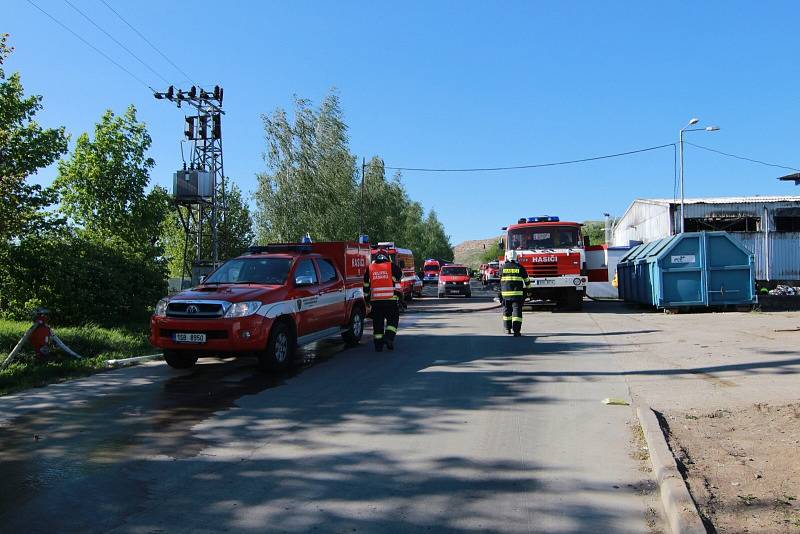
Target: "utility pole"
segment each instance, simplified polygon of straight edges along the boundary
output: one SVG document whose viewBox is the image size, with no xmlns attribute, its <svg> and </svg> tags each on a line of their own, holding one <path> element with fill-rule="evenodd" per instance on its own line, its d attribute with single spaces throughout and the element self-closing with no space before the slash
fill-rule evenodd
<svg viewBox="0 0 800 534">
<path fill-rule="evenodd" d="M 359 236 L 363 236 L 365 231 L 364 222 L 364 202 L 365 182 L 365 178 L 366 166 L 365 157 L 362 157 L 362 171 L 361 176 L 360 199 L 360 229 Z"/>
<path fill-rule="evenodd" d="M 170 86 L 165 93 L 154 93 L 155 99 L 165 99 L 175 104 L 179 108 L 185 103 L 192 107 L 194 114 L 185 117 L 184 136 L 192 145 L 190 164 L 174 174 L 173 187 L 173 199 L 185 233 L 184 254 L 181 286 L 188 273 L 194 285 L 198 283 L 200 276 L 205 275 L 219 265 L 220 237 L 219 228 L 225 226 L 225 180 L 223 160 L 221 123 L 223 95 L 223 89 L 216 85 L 212 92 L 193 86 L 187 91 Z M 188 259 L 189 241 L 194 241 L 195 252 L 193 262 Z M 206 245 L 204 238 L 204 224 L 208 224 L 210 243 Z"/>
</svg>

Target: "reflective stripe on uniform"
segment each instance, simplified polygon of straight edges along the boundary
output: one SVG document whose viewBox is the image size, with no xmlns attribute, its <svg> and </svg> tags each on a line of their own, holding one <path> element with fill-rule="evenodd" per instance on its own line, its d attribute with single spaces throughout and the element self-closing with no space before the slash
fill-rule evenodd
<svg viewBox="0 0 800 534">
<path fill-rule="evenodd" d="M 521 276 L 502 276 L 501 278 L 501 282 L 508 281 L 525 282 L 525 278 L 524 280 Z"/>
<path fill-rule="evenodd" d="M 512 320 L 512 322 L 517 322 L 522 323 L 523 320 L 522 317 L 514 317 L 510 320 Z"/>
<path fill-rule="evenodd" d="M 385 329 L 386 329 L 386 331 L 392 332 L 396 333 L 398 328 L 393 326 L 387 325 Z"/>
<path fill-rule="evenodd" d="M 512 319 L 512 317 L 510 316 L 503 316 L 502 319 L 504 321 L 511 321 Z"/>
<path fill-rule="evenodd" d="M 513 297 L 520 296 L 520 297 L 524 295 L 524 291 L 501 291 L 501 296 L 504 297 Z"/>
<path fill-rule="evenodd" d="M 374 334 L 374 339 L 379 340 L 377 339 L 381 339 L 383 338 L 383 334 Z"/>
</svg>

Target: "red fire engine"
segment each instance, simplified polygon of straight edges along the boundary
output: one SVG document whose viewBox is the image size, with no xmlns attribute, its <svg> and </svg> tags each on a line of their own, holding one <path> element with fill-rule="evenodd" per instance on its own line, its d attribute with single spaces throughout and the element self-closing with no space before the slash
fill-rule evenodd
<svg viewBox="0 0 800 534">
<path fill-rule="evenodd" d="M 369 245 L 349 242 L 311 242 L 250 247 L 248 254 L 227 261 L 213 272 L 199 286 L 160 300 L 151 319 L 150 343 L 163 349 L 166 362 L 174 368 L 190 368 L 201 355 L 256 355 L 261 367 L 267 369 L 281 368 L 290 363 L 294 348 L 339 334 L 348 344 L 357 344 L 362 337 L 364 318 L 367 312 L 363 289 L 363 277 L 370 259 Z"/>
<path fill-rule="evenodd" d="M 401 290 L 403 297 L 406 301 L 412 300 L 414 295 L 414 284 L 416 277 L 413 252 L 411 250 L 397 247 L 394 242 L 379 242 L 377 246 L 373 246 L 371 253 L 373 257 L 380 250 L 385 250 L 389 255 L 392 263 L 396 264 L 402 270 L 403 274 L 401 281 Z"/>
<path fill-rule="evenodd" d="M 530 287 L 526 294 L 528 300 L 547 300 L 555 302 L 558 308 L 581 310 L 587 283 L 585 249 L 580 230 L 581 223 L 559 221 L 559 217 L 549 216 L 519 218 L 517 223 L 503 228 L 506 232 L 506 239 L 500 243 L 508 250 L 517 250 L 518 262 L 525 267 L 530 279 Z"/>
</svg>

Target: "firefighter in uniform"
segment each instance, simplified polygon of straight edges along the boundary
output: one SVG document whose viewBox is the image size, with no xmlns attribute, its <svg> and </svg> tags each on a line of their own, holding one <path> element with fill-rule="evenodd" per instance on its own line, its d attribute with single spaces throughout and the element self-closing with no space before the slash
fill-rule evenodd
<svg viewBox="0 0 800 534">
<path fill-rule="evenodd" d="M 524 267 L 517 262 L 517 254 L 515 250 L 509 250 L 506 254 L 506 259 L 500 271 L 501 296 L 504 305 L 502 318 L 505 330 L 509 334 L 513 333 L 515 337 L 521 336 L 522 316 L 522 307 L 525 297 L 525 291 L 529 283 L 528 275 Z"/>
<path fill-rule="evenodd" d="M 376 351 L 381 353 L 384 343 L 389 350 L 394 350 L 394 339 L 396 335 L 399 322 L 398 293 L 402 276 L 402 270 L 396 265 L 391 262 L 388 253 L 384 250 L 379 250 L 366 273 L 364 279 L 364 288 L 365 298 L 371 303 L 373 326 L 373 335 Z"/>
</svg>

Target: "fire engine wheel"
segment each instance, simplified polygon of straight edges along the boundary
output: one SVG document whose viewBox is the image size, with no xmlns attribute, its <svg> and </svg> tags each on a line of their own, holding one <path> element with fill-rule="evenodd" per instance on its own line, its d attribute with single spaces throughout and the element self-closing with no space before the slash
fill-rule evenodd
<svg viewBox="0 0 800 534">
<path fill-rule="evenodd" d="M 259 364 L 262 370 L 266 371 L 283 369 L 290 363 L 294 346 L 294 340 L 291 331 L 287 325 L 282 322 L 278 322 L 272 327 L 269 340 L 265 351 L 259 355 Z"/>
<path fill-rule="evenodd" d="M 164 350 L 164 358 L 169 366 L 175 369 L 188 369 L 194 366 L 198 359 L 197 355 L 180 351 L 170 350 Z"/>
<path fill-rule="evenodd" d="M 356 307 L 353 311 L 346 331 L 342 333 L 342 337 L 346 344 L 353 346 L 357 345 L 360 341 L 362 337 L 364 329 L 364 315 L 361 308 Z"/>
</svg>

